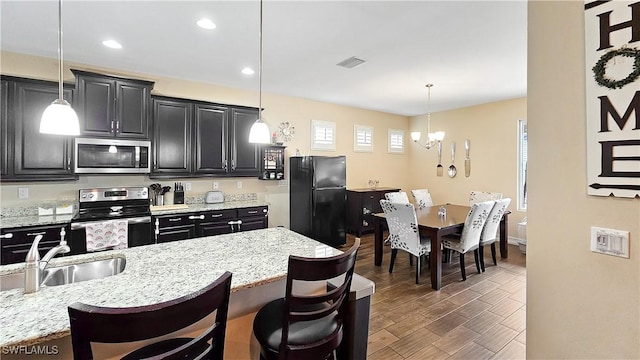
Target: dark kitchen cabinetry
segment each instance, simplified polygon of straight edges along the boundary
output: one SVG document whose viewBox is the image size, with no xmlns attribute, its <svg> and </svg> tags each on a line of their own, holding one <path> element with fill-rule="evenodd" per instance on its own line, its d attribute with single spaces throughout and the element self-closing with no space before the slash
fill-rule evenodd
<svg viewBox="0 0 640 360">
<path fill-rule="evenodd" d="M 0 265 L 4 265 L 24 262 L 27 254 L 34 240 L 37 235 L 43 235 L 43 239 L 40 242 L 38 247 L 41 258 L 51 249 L 60 243 L 61 231 L 63 228 L 65 232 L 65 239 L 68 240 L 69 228 L 69 224 L 62 224 L 58 225 L 53 225 L 0 229 L 1 238 L 0 243 Z"/>
<path fill-rule="evenodd" d="M 225 105 L 182 99 L 163 97 L 153 97 L 154 144 L 152 178 L 222 176 L 257 176 L 259 172 L 258 155 L 258 145 L 248 143 L 248 136 L 250 128 L 257 118 L 257 109 L 249 108 L 229 107 Z"/>
<path fill-rule="evenodd" d="M 398 188 L 364 188 L 360 189 L 347 189 L 347 211 L 348 231 L 353 234 L 360 236 L 365 232 L 369 232 L 374 230 L 374 226 L 373 219 L 371 214 L 375 213 L 379 213 L 383 211 L 381 208 L 379 201 L 385 198 L 384 194 L 388 192 L 396 192 L 401 190 Z"/>
<path fill-rule="evenodd" d="M 265 146 L 261 146 L 260 153 L 260 180 L 279 180 L 284 179 L 285 170 L 284 166 L 285 156 L 285 146 L 273 146 L 267 145 Z"/>
<path fill-rule="evenodd" d="M 150 93 L 153 87 L 153 82 L 129 79 L 76 70 L 72 70 L 75 76 L 77 97 L 75 106 L 78 113 L 82 135 L 94 137 L 112 137 L 148 140 L 150 128 L 149 123 L 151 97 Z"/>
<path fill-rule="evenodd" d="M 266 228 L 268 227 L 268 206 L 259 206 L 246 208 L 217 210 L 190 213 L 186 213 L 154 216 L 153 223 L 155 228 L 156 242 L 160 243 L 209 236 Z"/>
<path fill-rule="evenodd" d="M 152 147 L 153 147 L 152 175 L 164 175 L 185 176 L 191 173 L 191 157 L 190 144 L 191 146 L 192 107 L 190 103 L 183 101 L 167 99 L 153 99 L 153 117 L 154 131 Z"/>
<path fill-rule="evenodd" d="M 72 166 L 73 154 L 72 148 L 73 142 L 73 137 L 47 134 L 41 134 L 39 130 L 42 113 L 58 96 L 58 84 L 53 82 L 7 77 L 3 77 L 2 90 L 2 176 L 2 181 L 72 180 L 76 179 Z M 71 86 L 65 85 L 64 99 L 73 104 L 73 91 Z"/>
<path fill-rule="evenodd" d="M 8 163 L 9 159 L 8 154 L 8 88 L 8 82 L 3 79 L 0 82 L 0 153 L 1 158 L 0 161 L 0 177 L 5 177 L 8 173 Z"/>
</svg>

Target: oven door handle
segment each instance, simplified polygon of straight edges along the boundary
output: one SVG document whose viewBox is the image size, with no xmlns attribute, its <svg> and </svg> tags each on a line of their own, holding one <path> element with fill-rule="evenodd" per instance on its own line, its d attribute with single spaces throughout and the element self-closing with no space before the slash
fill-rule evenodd
<svg viewBox="0 0 640 360">
<path fill-rule="evenodd" d="M 123 219 L 121 220 L 126 220 L 129 224 L 150 223 L 151 223 L 151 219 L 150 215 L 145 217 L 129 218 Z M 86 228 L 87 225 L 92 223 L 99 222 L 101 221 L 91 221 L 89 222 L 88 222 L 71 223 L 71 229 L 74 230 Z M 106 220 L 104 221 L 108 221 L 110 220 Z"/>
</svg>

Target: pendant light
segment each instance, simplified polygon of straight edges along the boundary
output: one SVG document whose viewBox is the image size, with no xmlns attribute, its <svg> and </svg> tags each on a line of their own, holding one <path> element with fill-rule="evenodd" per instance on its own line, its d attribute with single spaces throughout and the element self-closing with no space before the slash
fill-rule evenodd
<svg viewBox="0 0 640 360">
<path fill-rule="evenodd" d="M 63 58 L 62 35 L 62 0 L 58 0 L 58 49 L 59 71 L 59 98 L 53 101 L 43 112 L 39 129 L 40 133 L 75 136 L 80 135 L 79 122 L 77 115 L 68 102 L 63 97 Z"/>
<path fill-rule="evenodd" d="M 259 99 L 258 118 L 252 126 L 250 130 L 249 139 L 249 143 L 262 143 L 260 144 L 270 143 L 270 131 L 267 124 L 262 120 L 262 105 L 261 101 L 262 97 L 262 77 L 263 55 L 262 25 L 263 13 L 263 2 L 260 0 L 260 19 L 259 42 Z"/>
<path fill-rule="evenodd" d="M 423 147 L 429 149 L 444 139 L 445 133 L 442 131 L 438 131 L 432 134 L 430 130 L 431 108 L 431 87 L 433 87 L 433 84 L 427 84 L 426 86 L 428 89 L 428 103 L 427 122 L 427 126 L 428 142 L 425 144 L 420 143 L 419 140 L 421 136 L 421 132 L 411 132 L 411 137 L 414 142 Z"/>
</svg>

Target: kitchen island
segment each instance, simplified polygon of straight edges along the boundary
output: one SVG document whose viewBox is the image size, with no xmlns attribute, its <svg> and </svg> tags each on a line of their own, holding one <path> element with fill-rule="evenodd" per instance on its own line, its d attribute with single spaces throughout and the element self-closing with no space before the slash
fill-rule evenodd
<svg viewBox="0 0 640 360">
<path fill-rule="evenodd" d="M 236 310 L 231 312 L 238 316 L 254 311 L 258 304 L 253 297 L 244 310 L 238 308 L 237 304 L 244 301 L 235 294 L 281 281 L 286 278 L 288 256 L 325 257 L 339 254 L 337 250 L 284 228 L 270 228 L 264 229 L 126 249 L 52 259 L 50 266 L 58 266 L 121 256 L 126 258 L 126 269 L 120 274 L 99 279 L 59 286 L 43 287 L 36 293 L 24 295 L 22 288 L 0 292 L 0 346 L 21 345 L 31 345 L 66 337 L 70 334 L 67 307 L 70 303 L 79 302 L 100 306 L 117 307 L 141 306 L 174 299 L 201 289 L 219 277 L 226 270 L 233 274 L 231 308 L 236 302 Z M 0 266 L 0 275 L 22 271 L 24 263 Z M 272 292 L 266 291 L 268 297 L 276 298 Z M 369 285 L 368 295 L 374 291 Z M 266 297 L 261 302 L 269 301 Z"/>
</svg>

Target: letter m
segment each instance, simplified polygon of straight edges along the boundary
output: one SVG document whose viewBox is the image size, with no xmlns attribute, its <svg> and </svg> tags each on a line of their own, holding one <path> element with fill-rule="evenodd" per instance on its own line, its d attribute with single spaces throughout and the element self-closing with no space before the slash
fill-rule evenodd
<svg viewBox="0 0 640 360">
<path fill-rule="evenodd" d="M 632 113 L 635 113 L 635 126 L 632 130 L 636 130 L 640 129 L 640 91 L 636 91 L 634 96 L 622 117 L 619 114 L 607 96 L 603 96 L 597 97 L 600 99 L 601 117 L 601 128 L 600 132 L 609 132 L 609 121 L 608 123 L 609 115 L 615 121 L 620 130 L 622 130 L 631 116 Z"/>
</svg>

